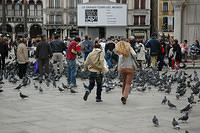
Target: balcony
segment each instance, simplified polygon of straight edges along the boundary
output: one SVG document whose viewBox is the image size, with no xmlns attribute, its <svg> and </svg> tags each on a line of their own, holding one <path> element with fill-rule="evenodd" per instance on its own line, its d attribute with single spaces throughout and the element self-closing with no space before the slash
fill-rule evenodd
<svg viewBox="0 0 200 133">
<path fill-rule="evenodd" d="M 166 15 L 170 13 L 169 12 L 168 10 L 164 10 L 163 9 L 162 14 Z"/>
</svg>

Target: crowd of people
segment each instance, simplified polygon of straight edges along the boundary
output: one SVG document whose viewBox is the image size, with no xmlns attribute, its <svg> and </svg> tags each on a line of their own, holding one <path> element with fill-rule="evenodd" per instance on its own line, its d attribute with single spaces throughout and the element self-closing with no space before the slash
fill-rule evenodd
<svg viewBox="0 0 200 133">
<path fill-rule="evenodd" d="M 71 38 L 67 38 L 63 40 L 60 39 L 60 35 L 56 34 L 54 37 L 54 40 L 49 41 L 45 35 L 38 36 L 35 39 L 19 38 L 12 42 L 8 37 L 0 37 L 0 70 L 4 70 L 5 66 L 5 61 L 9 56 L 9 52 L 14 51 L 18 65 L 18 75 L 21 80 L 25 76 L 29 61 L 29 57 L 34 57 L 39 68 L 39 82 L 42 83 L 44 77 L 48 78 L 50 73 L 49 66 L 49 62 L 52 61 L 54 68 L 54 73 L 60 74 L 64 74 L 63 64 L 64 59 L 64 55 L 66 56 L 67 68 L 67 82 L 69 87 L 77 87 L 76 78 L 76 58 L 82 54 L 83 54 L 84 63 L 84 67 L 83 71 L 89 70 L 89 85 L 87 89 L 83 98 L 86 101 L 90 93 L 94 87 L 96 81 L 97 87 L 96 102 L 102 102 L 101 96 L 103 75 L 107 73 L 109 69 L 114 68 L 112 67 L 117 66 L 123 80 L 122 92 L 122 96 L 121 100 L 123 104 L 125 104 L 130 90 L 130 86 L 132 81 L 135 70 L 148 68 L 157 68 L 158 71 L 162 71 L 163 67 L 169 68 L 172 72 L 181 69 L 181 63 L 183 64 L 182 67 L 186 67 L 187 60 L 189 55 L 191 56 L 193 63 L 196 57 L 200 52 L 200 47 L 198 39 L 191 46 L 185 39 L 183 43 L 181 43 L 177 40 L 170 37 L 161 37 L 161 39 L 157 39 L 157 34 L 153 34 L 151 39 L 145 41 L 143 40 L 136 40 L 134 36 L 132 36 L 128 39 L 115 39 L 111 38 L 103 39 L 95 39 L 93 42 L 90 37 L 86 35 L 82 41 L 79 37 Z M 167 64 L 165 59 L 169 59 Z"/>
</svg>

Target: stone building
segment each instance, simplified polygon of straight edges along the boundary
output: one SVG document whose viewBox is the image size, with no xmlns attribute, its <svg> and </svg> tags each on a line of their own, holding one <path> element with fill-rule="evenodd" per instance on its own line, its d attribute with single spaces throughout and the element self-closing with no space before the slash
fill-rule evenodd
<svg viewBox="0 0 200 133">
<path fill-rule="evenodd" d="M 199 15 L 200 9 L 200 0 L 171 0 L 174 7 L 174 15 L 175 19 L 174 34 L 175 38 L 179 40 L 179 41 L 188 40 L 191 45 L 195 40 L 200 40 L 200 13 Z"/>
<path fill-rule="evenodd" d="M 61 33 L 63 37 L 71 37 L 76 36 L 78 35 L 77 18 L 77 4 L 81 3 L 83 1 L 79 0 L 43 0 L 44 4 L 43 15 L 43 19 L 44 31 L 46 32 L 47 36 L 51 38 L 53 34 L 53 33 L 57 32 Z"/>
<path fill-rule="evenodd" d="M 166 35 L 174 36 L 174 8 L 173 8 L 171 0 L 159 0 L 158 7 L 158 32 L 161 36 L 164 33 Z"/>
<path fill-rule="evenodd" d="M 121 4 L 127 4 L 127 24 L 125 33 L 124 37 L 134 36 L 138 39 L 148 39 L 150 36 L 150 27 L 151 9 L 151 0 L 103 0 L 104 2 L 102 3 L 105 3 L 105 1 L 110 2 L 108 1 L 113 2 Z M 88 2 L 95 3 L 95 1 L 100 2 L 100 0 L 84 0 L 81 2 Z M 123 31 L 122 29 L 121 33 Z"/>
<path fill-rule="evenodd" d="M 6 0 L 5 6 L 6 14 L 6 19 L 7 23 L 6 25 L 7 33 L 11 35 L 14 38 L 18 37 L 16 36 L 20 36 L 24 35 L 24 6 L 23 1 L 19 0 Z M 30 0 L 28 1 L 27 12 L 27 22 L 28 32 L 30 36 L 30 37 L 34 37 L 37 35 L 42 33 L 43 17 L 42 18 L 43 10 L 43 1 L 41 0 Z M 2 30 L 2 0 L 0 2 L 0 33 Z"/>
</svg>

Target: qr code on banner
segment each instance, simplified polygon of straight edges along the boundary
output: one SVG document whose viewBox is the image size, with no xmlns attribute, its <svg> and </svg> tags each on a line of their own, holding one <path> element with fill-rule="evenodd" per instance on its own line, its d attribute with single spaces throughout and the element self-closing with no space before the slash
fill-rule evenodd
<svg viewBox="0 0 200 133">
<path fill-rule="evenodd" d="M 96 9 L 92 9 L 88 10 L 85 10 L 85 22 L 98 22 L 98 10 Z"/>
</svg>

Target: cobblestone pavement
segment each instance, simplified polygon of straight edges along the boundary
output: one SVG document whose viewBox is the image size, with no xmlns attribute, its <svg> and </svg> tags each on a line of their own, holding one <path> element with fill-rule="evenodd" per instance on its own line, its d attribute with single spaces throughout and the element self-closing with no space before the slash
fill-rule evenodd
<svg viewBox="0 0 200 133">
<path fill-rule="evenodd" d="M 180 123 L 181 129 L 182 130 L 178 131 L 172 128 L 171 122 L 173 117 L 178 118 L 184 114 L 180 114 L 180 109 L 187 105 L 187 98 L 186 96 L 177 101 L 175 97 L 175 89 L 173 89 L 173 93 L 168 95 L 159 92 L 153 87 L 151 91 L 147 91 L 143 93 L 134 91 L 130 95 L 126 106 L 122 105 L 120 101 L 121 93 L 121 88 L 116 88 L 109 93 L 108 94 L 103 91 L 103 103 L 95 103 L 95 89 L 91 94 L 87 102 L 83 101 L 82 98 L 84 94 L 84 90 L 82 84 L 84 82 L 89 82 L 78 80 L 78 88 L 76 89 L 79 93 L 75 94 L 71 94 L 68 90 L 61 94 L 56 87 L 51 86 L 47 89 L 46 85 L 40 85 L 45 89 L 43 94 L 40 94 L 39 91 L 34 89 L 33 85 L 34 81 L 28 86 L 22 89 L 22 93 L 29 95 L 29 99 L 25 100 L 20 99 L 19 92 L 13 89 L 17 85 L 10 84 L 6 82 L 3 86 L 4 92 L 0 94 L 0 133 L 185 133 L 185 128 L 191 133 L 199 133 L 200 131 L 199 123 L 200 119 L 200 104 L 194 105 L 190 118 L 188 123 Z M 165 95 L 171 100 L 171 102 L 177 105 L 177 110 L 172 110 L 168 109 L 167 105 L 161 105 L 161 101 Z M 157 116 L 160 123 L 160 127 L 153 127 L 152 122 L 153 115 Z M 63 77 L 62 81 L 59 85 L 67 80 Z M 193 73 L 192 69 L 186 71 L 189 73 Z M 188 92 L 187 96 L 191 95 Z M 200 71 L 198 68 L 198 74 Z M 175 88 L 176 84 L 173 88 Z"/>
</svg>

